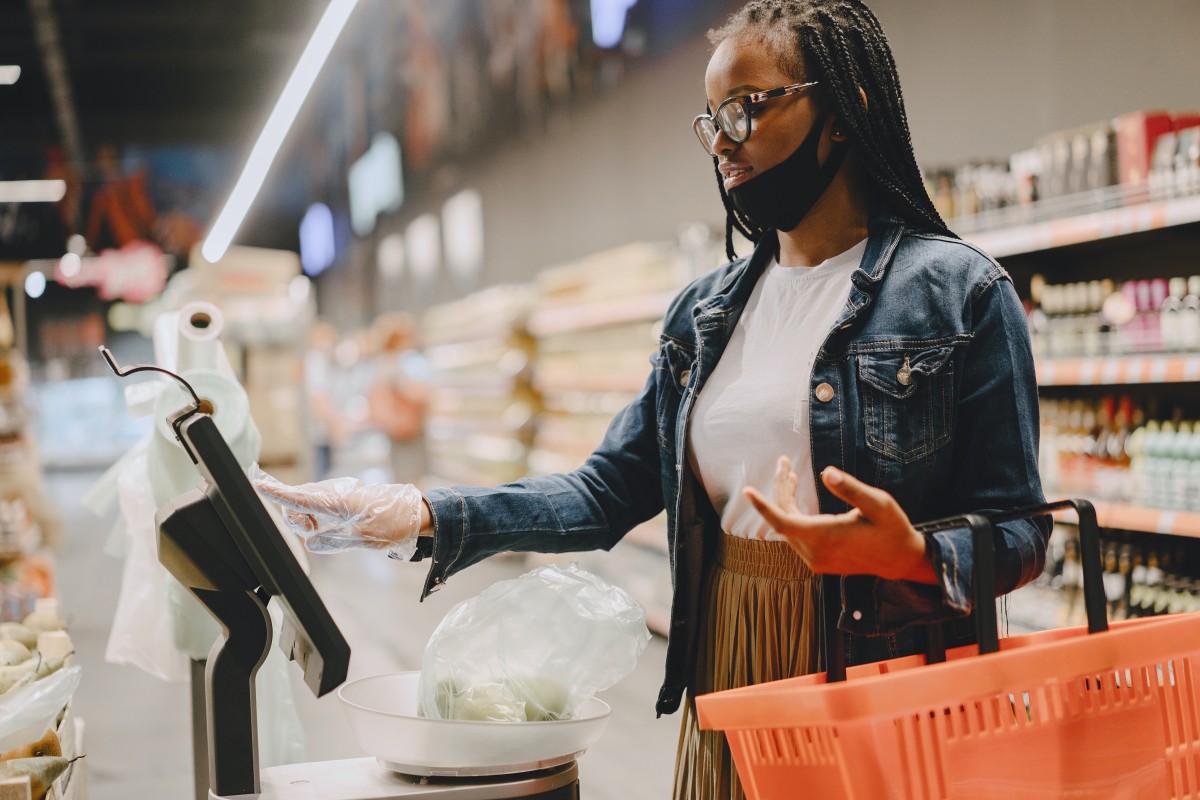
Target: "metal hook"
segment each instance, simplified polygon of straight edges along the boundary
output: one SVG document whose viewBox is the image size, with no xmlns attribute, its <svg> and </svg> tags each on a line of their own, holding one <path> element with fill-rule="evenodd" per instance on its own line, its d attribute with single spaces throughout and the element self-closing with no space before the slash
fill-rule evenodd
<svg viewBox="0 0 1200 800">
<path fill-rule="evenodd" d="M 181 376 L 163 368 L 152 365 L 136 365 L 131 367 L 121 368 L 107 347 L 101 345 L 99 349 L 102 356 L 112 371 L 119 377 L 125 377 L 140 372 L 150 371 L 162 373 L 174 379 L 184 386 L 193 398 L 195 405 L 195 410 L 199 410 L 203 406 L 203 402 L 189 382 Z"/>
</svg>

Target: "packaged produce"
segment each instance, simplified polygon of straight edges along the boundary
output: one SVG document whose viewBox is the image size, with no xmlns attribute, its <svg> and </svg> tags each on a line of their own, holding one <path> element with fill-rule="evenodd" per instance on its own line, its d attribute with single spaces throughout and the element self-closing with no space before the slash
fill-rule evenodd
<svg viewBox="0 0 1200 800">
<path fill-rule="evenodd" d="M 571 719 L 580 705 L 598 691 L 609 687 L 631 672 L 649 639 L 644 610 L 623 590 L 573 565 L 540 567 L 516 579 L 498 582 L 476 597 L 456 605 L 441 622 L 426 647 L 419 691 L 419 713 L 428 718 L 517 722 Z"/>
</svg>

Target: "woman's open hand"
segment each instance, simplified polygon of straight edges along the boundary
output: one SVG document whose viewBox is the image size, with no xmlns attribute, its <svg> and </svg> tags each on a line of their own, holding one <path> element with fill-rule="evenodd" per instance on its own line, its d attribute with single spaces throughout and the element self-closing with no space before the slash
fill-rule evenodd
<svg viewBox="0 0 1200 800">
<path fill-rule="evenodd" d="M 832 465 L 821 472 L 821 479 L 830 492 L 854 508 L 842 514 L 804 514 L 795 503 L 798 476 L 792 471 L 790 459 L 784 456 L 779 459 L 774 481 L 774 501 L 770 500 L 753 487 L 743 488 L 745 495 L 773 529 L 784 537 L 815 573 L 875 575 L 886 579 L 905 580 L 931 584 L 936 582 L 932 567 L 925 555 L 925 539 L 913 526 L 895 499 L 884 490 L 868 485 Z"/>
</svg>

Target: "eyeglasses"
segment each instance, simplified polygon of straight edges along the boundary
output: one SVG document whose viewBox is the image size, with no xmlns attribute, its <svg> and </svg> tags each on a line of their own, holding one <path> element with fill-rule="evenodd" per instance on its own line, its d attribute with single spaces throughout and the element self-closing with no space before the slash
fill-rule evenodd
<svg viewBox="0 0 1200 800">
<path fill-rule="evenodd" d="M 693 122 L 693 128 L 705 151 L 712 155 L 716 155 L 716 138 L 722 133 L 732 141 L 739 144 L 745 142 L 749 137 L 752 129 L 751 118 L 751 108 L 768 100 L 798 93 L 817 84 L 817 80 L 813 82 L 794 84 L 777 88 L 729 98 L 722 102 L 718 107 L 715 114 L 705 114 L 697 116 Z"/>
</svg>

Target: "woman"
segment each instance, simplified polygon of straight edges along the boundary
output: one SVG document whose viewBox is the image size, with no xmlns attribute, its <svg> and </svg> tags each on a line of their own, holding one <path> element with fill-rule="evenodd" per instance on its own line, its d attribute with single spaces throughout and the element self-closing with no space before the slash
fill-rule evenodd
<svg viewBox="0 0 1200 800">
<path fill-rule="evenodd" d="M 426 593 L 469 564 L 506 549 L 554 552 L 611 547 L 634 525 L 666 509 L 674 596 L 659 714 L 676 711 L 685 696 L 801 674 L 815 668 L 818 589 L 813 573 L 845 574 L 839 599 L 850 661 L 861 662 L 911 652 L 913 623 L 961 619 L 970 612 L 971 541 L 965 529 L 921 536 L 910 521 L 1042 502 L 1037 466 L 1037 397 L 1025 318 L 1009 277 L 994 261 L 949 233 L 923 188 L 913 155 L 894 62 L 877 19 L 857 0 L 761 0 L 745 6 L 711 37 L 716 46 L 704 77 L 709 110 L 694 123 L 702 145 L 713 159 L 729 225 L 757 243 L 754 253 L 695 281 L 676 298 L 666 315 L 654 369 L 639 397 L 615 417 L 603 443 L 578 470 L 497 487 L 432 490 L 420 501 L 388 504 L 398 487 L 263 487 L 291 508 L 294 523 L 385 548 L 400 540 L 432 560 Z M 730 798 L 742 796 L 722 735 L 698 731 L 689 699 L 676 770 L 676 798 Z M 998 592 L 1008 592 L 1039 574 L 1050 522 L 1008 522 L 996 528 Z"/>
</svg>

